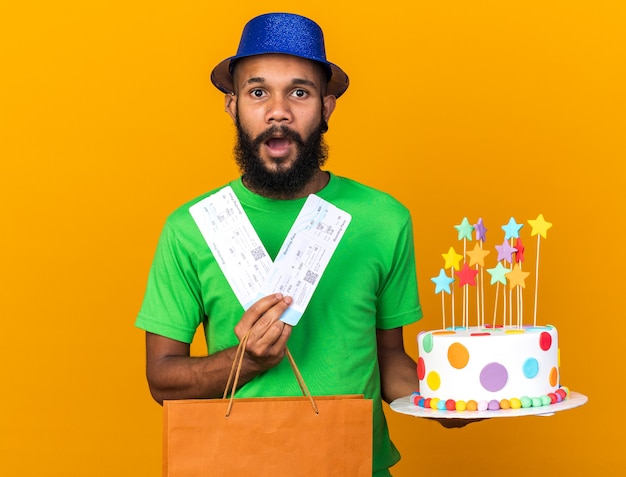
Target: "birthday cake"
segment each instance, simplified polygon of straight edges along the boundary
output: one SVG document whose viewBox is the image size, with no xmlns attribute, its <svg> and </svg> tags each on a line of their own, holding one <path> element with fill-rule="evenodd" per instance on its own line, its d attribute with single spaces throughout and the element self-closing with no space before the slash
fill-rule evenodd
<svg viewBox="0 0 626 477">
<path fill-rule="evenodd" d="M 547 238 L 547 230 L 552 226 L 540 214 L 537 219 L 527 221 L 532 227 L 531 237 L 537 235 L 533 316 L 532 323 L 524 323 L 524 296 L 525 280 L 531 273 L 522 269 L 524 260 L 524 247 L 519 232 L 522 227 L 512 217 L 508 224 L 502 227 L 505 233 L 504 243 L 495 247 L 498 253 L 496 266 L 485 269 L 485 257 L 491 252 L 483 247 L 487 231 L 481 219 L 472 227 L 466 218 L 456 228 L 464 249 L 464 254 L 457 254 L 452 246 L 444 256 L 445 264 L 438 276 L 431 279 L 436 285 L 435 292 L 442 294 L 442 329 L 418 333 L 418 355 L 417 372 L 420 388 L 410 397 L 413 404 L 421 407 L 444 411 L 481 411 L 549 406 L 567 399 L 570 391 L 560 385 L 558 332 L 553 325 L 537 325 L 537 292 L 540 237 Z M 491 276 L 490 283 L 494 287 L 490 322 L 486 323 L 485 270 Z M 475 231 L 476 241 L 473 251 L 467 251 L 467 243 Z M 451 326 L 447 324 L 446 309 L 450 310 Z M 460 291 L 455 293 L 453 284 L 456 280 Z M 475 287 L 475 293 L 470 293 L 469 287 Z M 449 304 L 445 300 L 445 295 L 449 295 Z M 449 276 L 445 269 L 452 269 Z"/>
</svg>

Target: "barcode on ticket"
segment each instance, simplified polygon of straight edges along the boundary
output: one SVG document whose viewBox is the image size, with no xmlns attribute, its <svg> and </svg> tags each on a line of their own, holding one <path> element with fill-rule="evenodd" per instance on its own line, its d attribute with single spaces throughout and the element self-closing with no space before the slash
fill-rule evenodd
<svg viewBox="0 0 626 477">
<path fill-rule="evenodd" d="M 263 246 L 260 246 L 250 251 L 253 258 L 258 261 L 259 260 L 263 259 L 266 255 Z"/>
<path fill-rule="evenodd" d="M 304 281 L 309 283 L 312 285 L 314 285 L 318 278 L 318 274 L 313 272 L 309 270 L 307 270 L 303 279 Z"/>
</svg>

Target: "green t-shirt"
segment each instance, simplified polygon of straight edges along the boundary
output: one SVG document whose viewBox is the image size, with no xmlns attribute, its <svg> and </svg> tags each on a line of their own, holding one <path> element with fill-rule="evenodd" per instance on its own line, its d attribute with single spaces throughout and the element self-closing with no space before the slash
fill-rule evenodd
<svg viewBox="0 0 626 477">
<path fill-rule="evenodd" d="M 412 323 L 422 317 L 417 290 L 411 217 L 408 210 L 391 196 L 348 179 L 331 174 L 330 183 L 316 195 L 351 214 L 352 218 L 299 323 L 294 327 L 288 345 L 312 395 L 361 394 L 374 402 L 374 475 L 388 475 L 387 468 L 399 461 L 399 454 L 391 442 L 382 408 L 376 341 L 376 329 L 392 329 Z M 243 314 L 243 310 L 189 212 L 189 207 L 219 189 L 216 189 L 179 208 L 166 220 L 149 276 L 146 295 L 135 325 L 142 329 L 190 344 L 199 325 L 204 325 L 209 354 L 239 344 L 233 330 Z M 275 258 L 306 198 L 286 201 L 268 199 L 250 192 L 238 178 L 230 184 L 271 258 Z M 286 396 L 302 394 L 288 361 L 284 359 L 280 364 L 252 380 L 237 391 L 237 397 Z"/>
</svg>

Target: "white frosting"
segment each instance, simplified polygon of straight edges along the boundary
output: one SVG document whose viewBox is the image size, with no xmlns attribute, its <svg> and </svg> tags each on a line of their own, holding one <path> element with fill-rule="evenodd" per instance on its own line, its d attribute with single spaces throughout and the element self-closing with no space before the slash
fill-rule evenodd
<svg viewBox="0 0 626 477">
<path fill-rule="evenodd" d="M 526 397 L 542 397 L 559 389 L 558 336 L 556 328 L 547 326 L 542 327 L 507 327 L 494 329 L 478 327 L 461 328 L 423 332 L 418 335 L 418 372 L 421 396 L 446 400 L 487 401 Z"/>
</svg>

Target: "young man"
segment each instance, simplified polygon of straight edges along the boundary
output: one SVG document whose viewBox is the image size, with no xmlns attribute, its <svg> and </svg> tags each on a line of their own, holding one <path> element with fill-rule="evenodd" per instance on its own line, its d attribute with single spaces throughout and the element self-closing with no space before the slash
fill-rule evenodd
<svg viewBox="0 0 626 477">
<path fill-rule="evenodd" d="M 225 93 L 225 108 L 237 127 L 238 140 L 234 155 L 243 175 L 229 184 L 271 258 L 275 258 L 308 195 L 315 194 L 351 215 L 351 220 L 296 327 L 279 320 L 294 300 L 278 293 L 263 297 L 244 311 L 188 209 L 222 188 L 215 189 L 176 210 L 166 221 L 151 270 L 145 297 L 136 325 L 146 331 L 147 377 L 152 395 L 160 403 L 166 399 L 222 397 L 238 342 L 249 332 L 237 397 L 302 395 L 288 362 L 283 359 L 287 343 L 312 395 L 363 394 L 374 402 L 374 475 L 389 475 L 388 468 L 399 460 L 398 452 L 390 441 L 381 403 L 411 394 L 418 386 L 415 362 L 404 352 L 402 327 L 421 318 L 416 282 L 411 217 L 407 209 L 390 196 L 322 169 L 328 152 L 322 137 L 338 100 L 348 87 L 348 77 L 340 68 L 326 60 L 322 31 L 316 23 L 295 14 L 265 14 L 250 21 L 244 29 L 237 55 L 221 62 L 212 73 L 213 84 Z M 209 356 L 190 358 L 190 344 L 198 326 L 204 326 Z"/>
</svg>

